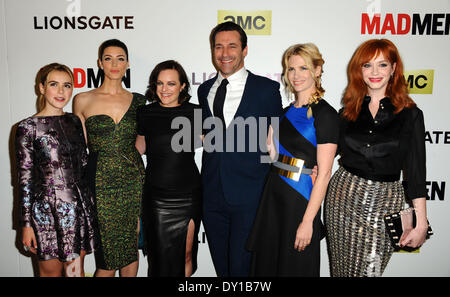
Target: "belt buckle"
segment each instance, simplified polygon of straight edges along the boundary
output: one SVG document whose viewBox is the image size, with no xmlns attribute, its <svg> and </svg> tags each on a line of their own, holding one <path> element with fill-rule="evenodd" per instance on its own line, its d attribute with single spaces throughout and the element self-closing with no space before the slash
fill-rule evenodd
<svg viewBox="0 0 450 297">
<path fill-rule="evenodd" d="M 304 163 L 304 160 L 302 159 L 291 157 L 284 155 L 280 155 L 279 162 L 299 168 L 299 172 L 295 172 L 279 168 L 278 167 L 278 172 L 280 175 L 295 181 L 298 182 L 300 178 Z"/>
</svg>

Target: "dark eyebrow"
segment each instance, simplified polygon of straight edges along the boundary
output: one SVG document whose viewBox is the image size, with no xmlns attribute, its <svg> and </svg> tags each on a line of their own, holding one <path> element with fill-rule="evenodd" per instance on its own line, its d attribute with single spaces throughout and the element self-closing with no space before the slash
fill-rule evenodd
<svg viewBox="0 0 450 297">
<path fill-rule="evenodd" d="M 51 80 L 52 81 L 48 81 L 47 83 L 51 83 L 56 82 L 54 83 L 59 83 L 59 81 Z M 62 82 L 62 84 L 72 84 L 72 82 L 67 82 L 69 81 L 65 82 Z"/>
<path fill-rule="evenodd" d="M 176 83 L 176 81 L 169 80 L 169 81 L 166 82 L 168 83 Z M 165 83 L 162 81 L 162 80 L 157 80 L 157 82 Z"/>
<path fill-rule="evenodd" d="M 238 46 L 240 45 L 234 42 L 230 42 L 232 43 L 228 43 L 227 45 L 231 45 Z M 223 46 L 225 45 L 221 43 L 216 43 L 215 46 L 220 46 L 218 45 Z"/>
<path fill-rule="evenodd" d="M 105 54 L 104 57 L 113 57 L 113 55 L 109 54 Z M 120 54 L 115 57 L 126 57 L 126 55 L 122 54 Z"/>
</svg>

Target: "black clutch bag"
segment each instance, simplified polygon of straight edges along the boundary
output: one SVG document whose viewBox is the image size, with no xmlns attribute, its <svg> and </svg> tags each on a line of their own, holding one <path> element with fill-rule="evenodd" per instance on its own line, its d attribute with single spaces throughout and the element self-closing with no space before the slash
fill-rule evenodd
<svg viewBox="0 0 450 297">
<path fill-rule="evenodd" d="M 385 225 L 393 247 L 397 250 L 401 249 L 399 243 L 400 239 L 404 233 L 409 233 L 416 225 L 416 217 L 415 213 L 414 208 L 411 207 L 395 213 L 388 214 L 384 216 Z M 426 238 L 428 239 L 433 233 L 432 229 L 428 221 L 428 227 L 427 234 Z M 403 247 L 402 249 L 409 250 L 414 250 L 414 248 L 407 247 Z"/>
</svg>

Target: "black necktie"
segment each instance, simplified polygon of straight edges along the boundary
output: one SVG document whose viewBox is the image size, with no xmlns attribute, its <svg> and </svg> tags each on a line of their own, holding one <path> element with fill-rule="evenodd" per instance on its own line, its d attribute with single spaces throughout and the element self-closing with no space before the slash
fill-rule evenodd
<svg viewBox="0 0 450 297">
<path fill-rule="evenodd" d="M 213 104 L 213 110 L 214 116 L 220 118 L 222 121 L 224 129 L 225 127 L 225 122 L 223 114 L 223 108 L 226 95 L 226 87 L 228 83 L 228 79 L 223 79 L 221 83 L 216 92 Z"/>
</svg>

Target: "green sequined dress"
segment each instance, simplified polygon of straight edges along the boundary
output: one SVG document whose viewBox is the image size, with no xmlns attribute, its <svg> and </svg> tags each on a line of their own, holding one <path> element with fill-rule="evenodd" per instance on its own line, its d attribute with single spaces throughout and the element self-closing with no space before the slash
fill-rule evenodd
<svg viewBox="0 0 450 297">
<path fill-rule="evenodd" d="M 95 195 L 95 199 L 98 216 L 98 229 L 100 240 L 100 247 L 96 253 L 96 264 L 98 268 L 109 270 L 117 270 L 138 260 L 137 224 L 141 208 L 142 187 L 145 175 L 144 165 L 141 156 L 135 147 L 136 135 L 136 111 L 138 106 L 145 105 L 147 99 L 142 95 L 134 92 L 132 101 L 127 111 L 117 125 L 110 116 L 103 114 L 88 117 L 85 123 L 87 134 L 89 152 L 88 171 L 88 180 Z"/>
</svg>

